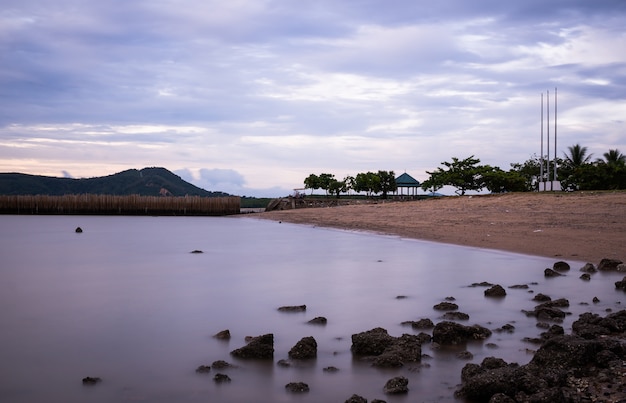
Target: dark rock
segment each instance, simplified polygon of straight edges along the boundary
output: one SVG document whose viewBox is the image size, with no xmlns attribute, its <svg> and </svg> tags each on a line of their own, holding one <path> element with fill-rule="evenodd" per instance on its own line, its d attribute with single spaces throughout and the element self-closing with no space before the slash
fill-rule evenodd
<svg viewBox="0 0 626 403">
<path fill-rule="evenodd" d="M 287 360 L 283 359 L 280 359 L 277 363 L 278 366 L 285 367 L 289 367 L 291 366 L 291 362 Z"/>
<path fill-rule="evenodd" d="M 408 386 L 409 380 L 403 376 L 399 376 L 391 379 L 387 381 L 383 389 L 384 393 L 389 394 L 400 394 L 408 392 Z"/>
<path fill-rule="evenodd" d="M 223 330 L 215 334 L 213 337 L 222 340 L 229 340 L 231 337 L 230 331 L 227 329 L 225 330 Z"/>
<path fill-rule="evenodd" d="M 233 365 L 225 361 L 221 360 L 216 360 L 218 361 L 214 361 L 211 366 L 214 369 L 223 369 L 233 367 Z"/>
<path fill-rule="evenodd" d="M 248 344 L 238 349 L 232 351 L 230 355 L 240 358 L 249 359 L 273 359 L 274 349 L 274 338 L 273 334 L 267 334 L 261 336 L 255 337 L 250 340 Z"/>
<path fill-rule="evenodd" d="M 302 338 L 288 353 L 290 358 L 295 359 L 311 359 L 317 357 L 317 345 L 316 341 L 312 336 Z"/>
<path fill-rule="evenodd" d="M 310 320 L 306 323 L 312 324 L 319 325 L 326 325 L 327 323 L 327 318 L 323 317 L 316 317 L 316 318 Z"/>
<path fill-rule="evenodd" d="M 297 306 L 282 306 L 278 308 L 278 311 L 285 312 L 302 312 L 306 311 L 306 305 L 301 305 Z"/>
<path fill-rule="evenodd" d="M 285 387 L 288 392 L 295 393 L 304 393 L 309 392 L 309 385 L 303 382 L 292 382 L 285 385 Z"/>
<path fill-rule="evenodd" d="M 204 252 L 201 250 L 194 250 L 189 253 L 196 254 L 201 254 Z"/>
<path fill-rule="evenodd" d="M 397 298 L 395 299 L 404 299 L 408 298 L 407 296 L 403 295 L 399 295 L 395 297 Z"/>
<path fill-rule="evenodd" d="M 474 283 L 469 286 L 471 287 L 490 287 L 494 285 L 494 284 L 487 282 L 483 282 L 479 283 Z"/>
<path fill-rule="evenodd" d="M 354 355 L 369 357 L 375 357 L 373 361 L 373 366 L 384 367 L 399 367 L 403 365 L 407 362 L 419 362 L 421 359 L 421 340 L 419 336 L 405 334 L 397 338 L 389 335 L 385 329 L 379 328 L 357 334 L 352 335 L 352 345 L 351 349 Z"/>
<path fill-rule="evenodd" d="M 570 269 L 570 265 L 567 263 L 563 261 L 558 261 L 553 264 L 553 270 L 558 271 L 556 272 L 569 271 Z"/>
<path fill-rule="evenodd" d="M 551 301 L 551 297 L 548 296 L 541 293 L 537 293 L 533 298 L 534 301 L 541 302 Z"/>
<path fill-rule="evenodd" d="M 620 281 L 615 282 L 615 288 L 618 289 L 625 291 L 626 291 L 626 277 L 625 277 Z"/>
<path fill-rule="evenodd" d="M 626 347 L 623 342 L 623 333 L 626 328 L 626 311 L 621 311 L 603 318 L 591 313 L 583 314 L 573 326 L 574 331 L 585 335 L 554 335 L 544 342 L 529 363 L 521 367 L 516 364 L 508 364 L 501 360 L 493 358 L 488 364 L 486 358 L 481 365 L 467 364 L 462 371 L 462 386 L 456 395 L 472 401 L 492 402 L 497 401 L 508 402 L 507 397 L 520 402 L 565 402 L 624 401 L 626 396 L 622 387 L 626 378 L 626 371 L 623 367 L 623 363 L 626 358 Z M 559 333 L 562 329 L 551 329 L 551 333 Z"/>
<path fill-rule="evenodd" d="M 417 336 L 417 337 L 422 345 L 428 343 L 430 343 L 432 340 L 432 336 L 429 334 L 422 332 L 420 332 Z"/>
<path fill-rule="evenodd" d="M 559 273 L 552 269 L 548 268 L 547 267 L 544 271 L 544 276 L 547 277 L 558 277 L 563 275 Z"/>
<path fill-rule="evenodd" d="M 518 285 L 513 285 L 508 287 L 508 288 L 513 289 L 527 289 L 530 287 L 526 284 L 522 284 Z"/>
<path fill-rule="evenodd" d="M 81 227 L 77 227 L 75 230 L 76 233 L 82 233 L 83 231 Z"/>
<path fill-rule="evenodd" d="M 228 375 L 220 373 L 218 373 L 214 375 L 213 380 L 217 383 L 226 383 L 231 382 L 231 378 Z"/>
<path fill-rule="evenodd" d="M 594 296 L 594 298 L 592 300 L 593 303 L 598 303 L 601 301 L 597 298 L 599 297 Z"/>
<path fill-rule="evenodd" d="M 495 329 L 496 332 L 501 333 L 505 332 L 508 333 L 513 333 L 515 329 L 516 328 L 512 325 L 510 324 L 506 324 L 501 327 L 497 329 Z"/>
<path fill-rule="evenodd" d="M 101 378 L 97 377 L 88 377 L 90 376 L 83 378 L 82 381 L 83 385 L 94 385 L 101 382 L 102 381 Z"/>
<path fill-rule="evenodd" d="M 451 320 L 469 320 L 470 316 L 468 314 L 461 312 L 455 311 L 453 312 L 446 312 L 443 316 L 444 319 Z"/>
<path fill-rule="evenodd" d="M 329 366 L 329 367 L 322 368 L 324 372 L 330 372 L 328 373 L 338 372 L 339 370 L 338 368 L 333 366 Z"/>
<path fill-rule="evenodd" d="M 437 324 L 433 330 L 433 342 L 444 345 L 457 344 L 463 343 L 469 340 L 484 340 L 493 333 L 489 330 L 479 325 L 465 326 L 454 322 L 444 321 Z"/>
<path fill-rule="evenodd" d="M 457 304 L 450 302 L 442 302 L 433 306 L 434 309 L 437 310 L 453 311 L 458 309 L 459 308 Z"/>
<path fill-rule="evenodd" d="M 484 291 L 484 295 L 487 297 L 502 297 L 506 296 L 506 292 L 504 288 L 502 286 L 498 285 L 494 285 L 494 286 Z"/>
<path fill-rule="evenodd" d="M 591 263 L 587 263 L 579 270 L 586 273 L 593 273 L 597 272 L 597 270 L 595 266 Z"/>
<path fill-rule="evenodd" d="M 457 358 L 469 360 L 473 359 L 473 357 L 474 357 L 472 353 L 466 350 L 458 353 L 456 354 Z"/>
<path fill-rule="evenodd" d="M 449 296 L 445 297 L 445 300 L 448 301 L 455 301 L 456 299 L 456 298 L 452 296 Z"/>
<path fill-rule="evenodd" d="M 591 277 L 592 276 L 588 273 L 583 273 L 580 277 L 581 280 L 590 281 Z"/>
<path fill-rule="evenodd" d="M 431 319 L 425 318 L 424 318 L 410 324 L 413 329 L 430 329 L 434 328 L 434 324 Z"/>
<path fill-rule="evenodd" d="M 350 398 L 345 401 L 345 403 L 367 403 L 367 399 L 361 396 L 354 394 L 353 394 Z"/>
<path fill-rule="evenodd" d="M 565 312 L 559 309 L 559 307 L 568 307 L 570 302 L 566 299 L 562 298 L 560 299 L 547 301 L 540 304 L 535 307 L 533 311 L 523 311 L 529 316 L 534 316 L 539 319 L 548 320 L 562 320 L 566 316 Z"/>
<path fill-rule="evenodd" d="M 597 268 L 600 271 L 612 271 L 617 270 L 617 266 L 623 263 L 621 260 L 613 259 L 602 259 Z"/>
<path fill-rule="evenodd" d="M 209 373 L 211 369 L 211 366 L 204 365 L 200 365 L 195 371 L 197 373 Z"/>
</svg>

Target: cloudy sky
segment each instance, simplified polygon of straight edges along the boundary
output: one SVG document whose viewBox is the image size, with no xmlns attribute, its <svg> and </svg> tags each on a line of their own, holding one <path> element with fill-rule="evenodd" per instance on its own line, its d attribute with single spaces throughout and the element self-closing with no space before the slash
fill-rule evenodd
<svg viewBox="0 0 626 403">
<path fill-rule="evenodd" d="M 558 87 L 558 156 L 578 142 L 597 157 L 614 147 L 626 154 L 626 1 L 620 0 L 474 0 L 234 0 L 224 1 L 202 0 L 4 0 L 0 13 L 0 171 L 80 178 L 107 175 L 133 168 L 163 166 L 202 188 L 250 196 L 277 196 L 291 193 L 310 173 L 332 173 L 339 179 L 362 172 L 382 170 L 408 173 L 420 181 L 443 161 L 475 155 L 483 163 L 509 170 L 511 162 L 523 162 L 540 152 L 541 94 L 553 101 L 554 89 Z"/>
</svg>

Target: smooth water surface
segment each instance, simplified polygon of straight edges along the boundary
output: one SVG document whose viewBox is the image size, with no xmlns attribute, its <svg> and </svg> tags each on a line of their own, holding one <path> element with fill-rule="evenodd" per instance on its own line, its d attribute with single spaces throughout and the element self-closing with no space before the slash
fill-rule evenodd
<svg viewBox="0 0 626 403">
<path fill-rule="evenodd" d="M 588 283 L 578 279 L 583 262 L 569 262 L 573 269 L 561 278 L 544 279 L 543 271 L 557 260 L 376 235 L 294 225 L 243 217 L 106 217 L 84 216 L 0 216 L 0 401 L 15 402 L 323 402 L 343 402 L 353 394 L 395 402 L 453 401 L 463 365 L 494 356 L 523 364 L 529 361 L 536 346 L 521 340 L 525 337 L 538 337 L 542 330 L 520 310 L 532 310 L 534 293 L 570 299 L 569 315 L 563 324 L 567 332 L 580 313 L 590 311 L 605 315 L 607 310 L 618 310 L 625 293 L 616 291 L 613 283 L 624 276 L 597 272 Z M 377 369 L 351 355 L 351 335 L 381 326 L 394 336 L 419 333 L 401 322 L 429 317 L 437 324 L 443 314 L 432 307 L 447 297 L 454 297 L 461 311 L 471 315 L 466 324 L 479 324 L 494 330 L 509 322 L 515 326 L 515 333 L 494 333 L 488 340 L 439 351 L 426 344 L 421 351 L 429 356 L 419 364 L 391 370 Z M 273 362 L 243 361 L 231 357 L 229 352 L 244 345 L 244 337 L 274 333 L 275 353 Z M 276 365 L 301 338 L 312 335 L 318 343 L 318 358 L 286 368 Z M 404 396 L 385 395 L 382 390 L 387 379 L 401 375 L 409 378 L 409 393 Z M 503 285 L 508 291 L 504 299 L 484 298 L 484 288 L 467 286 L 484 281 Z M 219 359 L 238 366 L 204 375 L 194 372 L 199 365 L 209 365 Z M 306 382 L 311 392 L 299 396 L 285 392 L 288 382 Z M 276 310 L 282 305 L 308 305 L 305 313 L 281 313 Z M 233 382 L 218 385 L 212 380 L 216 372 L 227 373 Z M 211 336 L 225 328 L 231 330 L 231 341 L 219 341 Z M 95 386 L 82 386 L 81 379 L 87 375 L 104 379 Z M 320 315 L 328 318 L 327 326 L 311 325 L 306 322 Z M 456 358 L 458 352 L 466 349 L 475 355 L 471 361 Z M 518 284 L 531 285 L 528 290 L 506 288 Z M 331 374 L 322 370 L 330 365 L 340 369 Z M 74 232 L 79 225 L 85 232 Z"/>
</svg>

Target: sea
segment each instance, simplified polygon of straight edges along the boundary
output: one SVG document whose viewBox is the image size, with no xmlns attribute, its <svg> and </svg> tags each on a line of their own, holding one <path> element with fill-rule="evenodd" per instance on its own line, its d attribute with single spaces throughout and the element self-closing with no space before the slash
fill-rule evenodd
<svg viewBox="0 0 626 403">
<path fill-rule="evenodd" d="M 562 258 L 547 258 L 387 236 L 263 220 L 251 215 L 226 217 L 0 216 L 0 402 L 343 402 L 354 395 L 391 402 L 454 402 L 464 365 L 492 356 L 524 365 L 539 346 L 524 339 L 538 337 L 543 331 L 535 317 L 525 315 L 537 304 L 532 298 L 539 293 L 570 300 L 565 320 L 559 324 L 569 334 L 572 324 L 582 312 L 605 314 L 619 310 L 626 294 L 613 285 L 624 273 L 595 273 L 589 281 L 580 280 L 580 269 L 586 262 L 567 260 L 572 270 L 557 278 L 546 278 L 543 271 Z M 393 337 L 421 332 L 403 323 L 428 318 L 435 323 L 444 320 L 434 305 L 450 299 L 471 318 L 460 323 L 498 329 L 507 324 L 514 326 L 514 332 L 494 332 L 487 340 L 440 348 L 428 342 L 422 346 L 423 361 L 392 369 L 380 369 L 351 353 L 351 335 L 382 327 Z M 274 360 L 240 360 L 229 353 L 245 345 L 247 336 L 274 334 Z M 317 358 L 303 361 L 289 360 L 288 351 L 302 338 L 311 336 L 317 341 Z M 385 382 L 397 376 L 407 377 L 409 393 L 399 395 L 384 394 Z M 485 298 L 482 282 L 503 285 L 507 294 L 504 298 Z M 223 359 L 232 366 L 197 374 L 197 367 Z M 294 381 L 308 384 L 309 392 L 290 393 L 285 386 Z M 304 312 L 281 312 L 279 306 L 307 305 Z M 228 341 L 213 337 L 223 329 L 231 332 Z M 307 323 L 315 317 L 326 317 L 326 326 Z M 83 384 L 84 377 L 97 377 L 102 380 L 94 385 Z M 231 382 L 215 382 L 216 373 L 227 374 Z M 288 360 L 289 366 L 278 365 L 278 360 Z"/>
</svg>

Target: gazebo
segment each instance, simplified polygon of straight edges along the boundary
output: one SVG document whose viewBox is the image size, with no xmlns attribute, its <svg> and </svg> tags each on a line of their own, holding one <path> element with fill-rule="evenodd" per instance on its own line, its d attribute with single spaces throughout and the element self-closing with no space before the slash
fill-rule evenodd
<svg viewBox="0 0 626 403">
<path fill-rule="evenodd" d="M 412 197 L 416 196 L 417 189 L 420 188 L 420 183 L 415 179 L 407 173 L 404 173 L 395 179 L 397 187 L 396 196 L 399 196 L 401 198 L 407 196 Z M 404 189 L 408 190 L 407 191 L 407 195 L 404 194 Z"/>
</svg>

